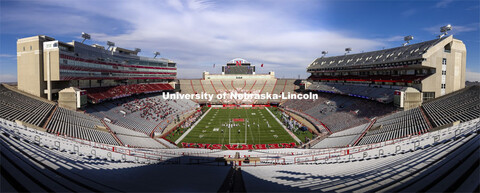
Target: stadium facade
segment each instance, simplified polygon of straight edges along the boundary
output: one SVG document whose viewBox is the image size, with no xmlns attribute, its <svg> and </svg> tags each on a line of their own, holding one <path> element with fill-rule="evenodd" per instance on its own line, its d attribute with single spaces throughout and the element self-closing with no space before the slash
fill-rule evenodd
<svg viewBox="0 0 480 193">
<path fill-rule="evenodd" d="M 376 100 L 387 103 L 394 101 L 396 106 L 407 109 L 419 106 L 421 103 L 455 91 L 465 87 L 466 55 L 466 48 L 464 43 L 451 35 L 437 39 L 399 47 L 355 54 L 348 54 L 330 57 L 321 57 L 314 60 L 307 68 L 307 72 L 311 73 L 309 80 L 316 85 L 309 87 L 315 90 L 347 94 L 354 96 Z M 383 88 L 384 92 L 379 92 L 375 95 L 362 94 L 362 90 L 370 89 L 367 87 Z M 361 88 L 365 88 L 358 91 L 352 87 Z"/>
<path fill-rule="evenodd" d="M 89 94 L 88 99 L 95 103 L 102 100 L 137 93 L 174 89 L 167 84 L 175 79 L 177 74 L 176 63 L 168 59 L 162 58 L 150 58 L 138 56 L 139 49 L 132 50 L 113 46 L 106 47 L 96 44 L 88 45 L 81 42 L 73 41 L 69 43 L 62 42 L 48 36 L 40 35 L 17 40 L 17 53 L 18 89 L 38 97 L 48 98 L 49 100 L 58 99 L 58 94 L 60 90 L 70 87 L 74 87 L 86 90 Z M 114 89 L 116 94 L 109 94 L 109 89 Z M 156 83 L 151 85 L 146 85 L 146 83 Z"/>
</svg>

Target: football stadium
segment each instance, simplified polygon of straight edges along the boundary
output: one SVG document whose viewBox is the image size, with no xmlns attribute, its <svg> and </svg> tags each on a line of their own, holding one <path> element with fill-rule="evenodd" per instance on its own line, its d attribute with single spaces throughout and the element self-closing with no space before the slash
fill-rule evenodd
<svg viewBox="0 0 480 193">
<path fill-rule="evenodd" d="M 319 52 L 317 58 L 307 58 L 312 62 L 303 66 L 308 78 L 279 78 L 274 71 L 262 72 L 263 63 L 250 62 L 245 58 L 234 58 L 221 64 L 221 72 L 197 72 L 201 78 L 178 78 L 179 68 L 175 58 L 163 58 L 156 52 L 153 57 L 142 56 L 140 48 L 119 47 L 109 40 L 104 46 L 90 41 L 95 34 L 81 33 L 81 41 L 65 42 L 44 34 L 16 39 L 17 84 L 0 84 L 1 192 L 478 192 L 480 187 L 479 173 L 480 121 L 480 85 L 466 85 L 467 48 L 463 41 L 447 33 L 456 26 L 446 25 L 440 28 L 440 36 L 410 44 L 413 36 L 406 36 L 404 44 L 396 47 L 353 53 L 351 48 L 345 48 L 345 54 L 329 56 L 327 51 Z"/>
</svg>

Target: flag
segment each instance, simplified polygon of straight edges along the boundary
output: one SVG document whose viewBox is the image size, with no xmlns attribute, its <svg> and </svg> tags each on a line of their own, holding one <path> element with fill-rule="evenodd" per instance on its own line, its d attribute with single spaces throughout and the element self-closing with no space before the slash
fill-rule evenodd
<svg viewBox="0 0 480 193">
<path fill-rule="evenodd" d="M 265 65 L 262 63 L 261 66 L 262 67 Z"/>
</svg>

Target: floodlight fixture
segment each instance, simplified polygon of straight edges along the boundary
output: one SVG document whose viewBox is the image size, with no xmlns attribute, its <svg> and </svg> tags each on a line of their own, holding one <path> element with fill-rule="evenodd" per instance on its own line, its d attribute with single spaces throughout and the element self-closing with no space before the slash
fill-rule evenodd
<svg viewBox="0 0 480 193">
<path fill-rule="evenodd" d="M 158 52 L 154 52 L 154 58 L 156 58 L 159 54 L 160 56 L 160 52 L 156 51 Z"/>
<path fill-rule="evenodd" d="M 108 48 L 107 49 L 107 50 L 111 49 L 109 48 L 115 46 L 115 43 L 110 41 L 107 41 Z"/>
<path fill-rule="evenodd" d="M 452 28 L 451 24 L 447 24 L 449 25 L 443 26 L 440 28 L 442 33 L 446 33 L 451 30 L 452 30 Z"/>
<path fill-rule="evenodd" d="M 447 32 L 453 29 L 452 28 L 451 24 L 448 24 L 445 26 L 440 27 L 440 31 L 442 34 L 437 37 L 441 38 L 449 33 Z"/>
<path fill-rule="evenodd" d="M 322 55 L 324 55 L 321 57 L 325 57 L 326 54 L 328 54 L 328 51 L 322 51 Z"/>
<path fill-rule="evenodd" d="M 85 40 L 88 39 L 90 40 L 91 38 L 92 37 L 88 34 L 84 32 L 83 31 L 81 37 L 84 38 L 82 42 L 83 44 Z"/>
<path fill-rule="evenodd" d="M 353 50 L 350 48 L 345 48 L 345 52 L 347 52 L 344 54 L 347 54 L 351 51 Z"/>
<path fill-rule="evenodd" d="M 411 41 L 409 40 L 413 40 L 415 38 L 411 35 L 407 36 L 405 36 L 404 39 L 404 41 L 407 41 L 402 45 L 405 46 Z"/>
</svg>

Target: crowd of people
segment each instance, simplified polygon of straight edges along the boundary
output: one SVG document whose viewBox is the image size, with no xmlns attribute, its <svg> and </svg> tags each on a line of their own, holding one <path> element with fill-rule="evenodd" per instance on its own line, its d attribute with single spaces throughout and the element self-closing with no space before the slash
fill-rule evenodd
<svg viewBox="0 0 480 193">
<path fill-rule="evenodd" d="M 297 121 L 287 114 L 288 113 L 282 112 L 281 116 L 284 124 L 288 129 L 294 132 L 298 131 L 299 130 L 304 131 L 309 130 L 303 124 Z"/>
<path fill-rule="evenodd" d="M 194 115 L 186 119 L 184 123 L 179 127 L 183 128 L 188 128 L 203 114 L 202 111 L 197 111 Z"/>
<path fill-rule="evenodd" d="M 191 116 L 186 119 L 185 120 L 178 128 L 176 128 L 167 135 L 165 136 L 167 140 L 174 141 L 183 134 L 186 130 L 192 126 L 203 113 L 202 111 L 197 111 Z"/>
<path fill-rule="evenodd" d="M 164 100 L 158 97 L 152 97 L 150 98 L 137 99 L 118 105 L 122 105 L 123 109 L 119 113 L 127 114 L 131 113 L 140 112 L 139 116 L 147 120 L 159 121 L 164 119 L 170 115 L 178 112 L 178 109 L 174 108 L 169 104 L 169 100 Z M 176 99 L 171 102 L 177 103 Z"/>
</svg>

